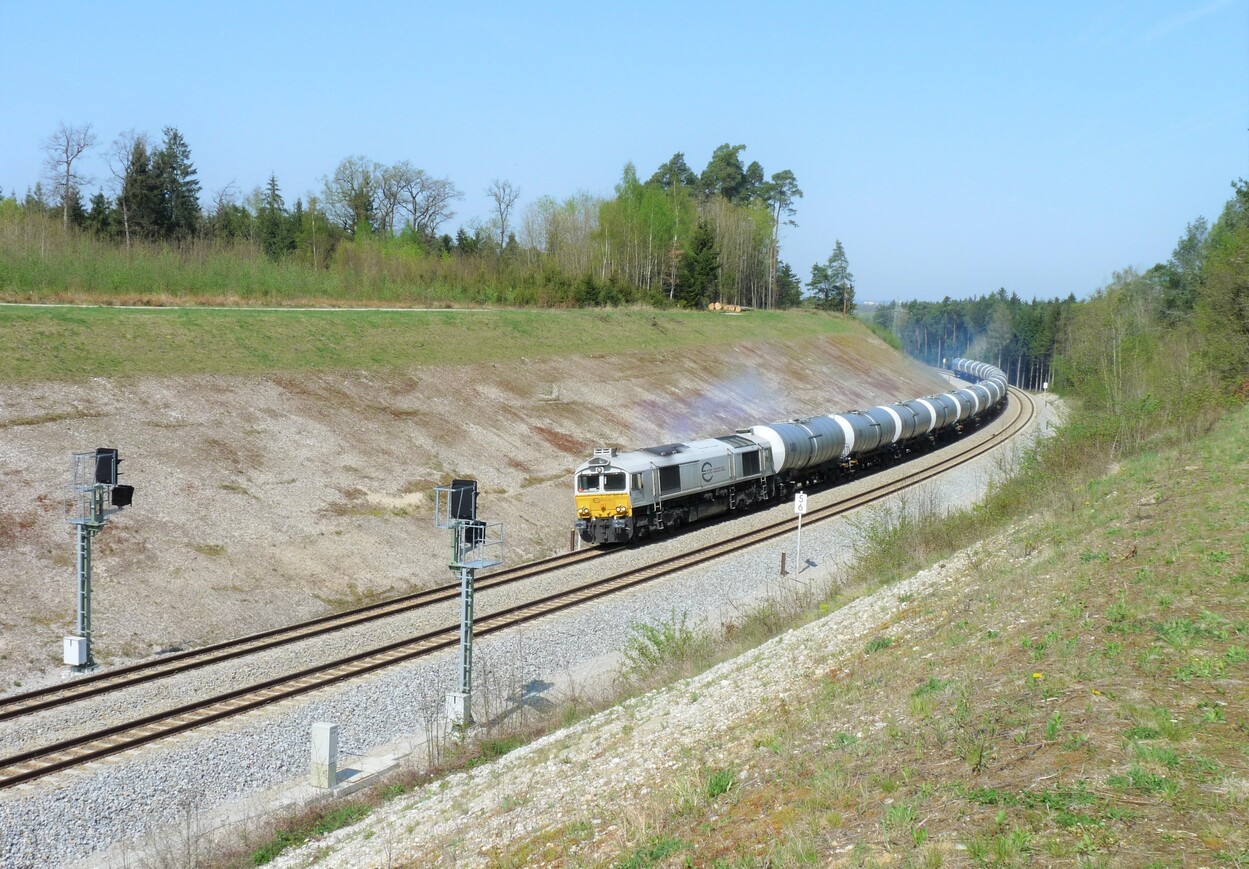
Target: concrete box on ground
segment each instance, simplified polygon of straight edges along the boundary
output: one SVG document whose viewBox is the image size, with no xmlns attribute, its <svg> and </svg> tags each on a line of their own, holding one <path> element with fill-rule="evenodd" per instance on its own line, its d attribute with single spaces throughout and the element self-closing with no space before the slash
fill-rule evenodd
<svg viewBox="0 0 1249 869">
<path fill-rule="evenodd" d="M 69 666 L 79 667 L 85 665 L 87 660 L 87 638 L 78 636 L 66 636 L 64 640 L 64 663 Z"/>
<path fill-rule="evenodd" d="M 325 722 L 316 722 L 311 727 L 311 758 L 310 781 L 313 786 L 321 788 L 333 788 L 337 783 L 338 725 Z"/>
</svg>

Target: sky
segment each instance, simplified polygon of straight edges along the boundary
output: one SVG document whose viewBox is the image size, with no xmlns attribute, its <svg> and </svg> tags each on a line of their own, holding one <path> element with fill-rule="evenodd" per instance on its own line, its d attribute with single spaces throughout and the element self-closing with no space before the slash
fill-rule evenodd
<svg viewBox="0 0 1249 869">
<path fill-rule="evenodd" d="M 405 159 L 465 193 L 445 231 L 490 216 L 486 187 L 497 177 L 520 187 L 520 211 L 544 194 L 561 199 L 583 191 L 609 197 L 629 161 L 644 179 L 678 150 L 700 172 L 718 144 L 742 144 L 768 175 L 789 168 L 803 191 L 793 226 L 783 231 L 781 255 L 805 280 L 842 240 L 861 301 L 976 296 L 1003 287 L 1025 299 L 1090 294 L 1123 269 L 1165 261 L 1192 219 L 1217 219 L 1236 179 L 1249 176 L 1249 0 L 1025 3 L 837 2 L 424 3 L 230 2 L 11 2 L 0 3 L 0 189 L 21 195 L 44 175 L 42 144 L 60 124 L 91 124 L 99 143 L 83 164 L 92 194 L 111 180 L 102 154 L 119 133 L 177 127 L 187 141 L 207 201 L 229 184 L 245 195 L 275 174 L 287 202 L 320 191 L 323 179 L 349 154 L 389 163 Z"/>
</svg>

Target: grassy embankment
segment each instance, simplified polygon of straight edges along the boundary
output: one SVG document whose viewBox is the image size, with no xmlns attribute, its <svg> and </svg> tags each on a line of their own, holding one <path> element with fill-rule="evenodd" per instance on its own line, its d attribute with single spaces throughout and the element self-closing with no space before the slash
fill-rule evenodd
<svg viewBox="0 0 1249 869">
<path fill-rule="evenodd" d="M 699 312 L 632 309 L 579 310 L 385 311 L 364 309 L 345 311 L 269 311 L 249 309 L 151 309 L 22 307 L 0 306 L 0 381 L 63 380 L 93 376 L 190 375 L 199 374 L 254 375 L 280 371 L 379 370 L 429 364 L 507 363 L 526 358 L 645 352 L 683 352 L 710 345 L 729 345 L 758 340 L 798 340 L 861 329 L 845 320 L 816 312 L 754 312 L 740 317 Z"/>
<path fill-rule="evenodd" d="M 879 528 L 856 574 L 881 577 L 870 586 L 844 587 L 825 607 L 834 608 L 992 530 L 1003 531 L 1003 552 L 978 557 L 970 576 L 948 590 L 906 601 L 897 618 L 861 647 L 812 674 L 806 697 L 793 697 L 745 722 L 668 781 L 655 783 L 653 798 L 620 811 L 627 842 L 614 865 L 759 867 L 825 864 L 834 853 L 847 865 L 1021 865 L 1034 862 L 1156 866 L 1249 864 L 1249 451 L 1249 410 L 1242 409 L 1190 446 L 1146 451 L 1088 483 L 1074 482 L 1097 452 L 1082 450 L 1079 433 L 1060 435 L 1039 461 L 975 511 L 952 521 L 903 519 Z M 592 828 L 575 824 L 495 852 L 496 866 L 556 858 Z M 642 645 L 669 653 L 666 677 L 696 670 L 720 642 L 676 631 Z M 880 729 L 847 727 L 850 721 L 879 721 Z M 746 746 L 726 759 L 719 751 L 725 745 Z"/>
</svg>

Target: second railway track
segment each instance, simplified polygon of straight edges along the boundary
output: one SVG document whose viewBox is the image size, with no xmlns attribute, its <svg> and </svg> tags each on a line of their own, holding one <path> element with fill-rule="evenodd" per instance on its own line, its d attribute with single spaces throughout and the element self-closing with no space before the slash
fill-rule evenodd
<svg viewBox="0 0 1249 869">
<path fill-rule="evenodd" d="M 0 759 L 0 789 L 62 770 L 68 769 L 178 733 L 454 646 L 458 641 L 459 625 L 453 625 L 178 707 Z M 78 694 L 57 695 L 57 688 L 0 699 L 0 720 L 26 714 L 297 640 L 456 597 L 459 586 L 447 585 L 335 616 L 329 616 L 155 661 L 133 665 L 78 682 Z M 475 635 L 486 636 L 685 569 L 789 533 L 794 523 L 788 518 L 657 561 L 638 569 L 625 571 L 479 617 L 475 623 Z M 936 461 L 903 477 L 806 513 L 807 524 L 837 516 L 910 488 L 993 450 L 1027 427 L 1036 411 L 1032 398 L 1012 388 L 1008 412 L 1014 415 L 992 434 L 979 433 L 955 452 L 931 454 Z M 601 550 L 585 550 L 499 572 L 478 582 L 479 589 L 508 583 L 586 559 L 601 557 Z"/>
<path fill-rule="evenodd" d="M 183 651 L 85 676 L 66 683 L 0 697 L 0 722 L 109 692 L 331 633 L 350 627 L 389 617 L 459 597 L 459 583 L 450 583 L 362 607 L 256 633 L 200 648 Z M 537 575 L 610 554 L 610 550 L 588 550 L 563 554 L 494 572 L 477 580 L 476 589 L 485 590 L 510 584 Z"/>
</svg>

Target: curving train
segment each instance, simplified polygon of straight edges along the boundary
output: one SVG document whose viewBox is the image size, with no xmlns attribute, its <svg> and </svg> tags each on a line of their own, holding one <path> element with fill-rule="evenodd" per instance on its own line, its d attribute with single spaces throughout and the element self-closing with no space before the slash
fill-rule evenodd
<svg viewBox="0 0 1249 869">
<path fill-rule="evenodd" d="M 982 362 L 956 358 L 950 367 L 959 376 L 974 382 L 964 389 L 869 409 L 753 426 L 719 437 L 650 447 L 628 452 L 603 447 L 575 470 L 576 529 L 584 541 L 597 544 L 623 543 L 714 516 L 779 501 L 804 486 L 841 481 L 867 468 L 895 461 L 955 438 L 999 412 L 1006 405 L 1007 377 L 1000 369 Z"/>
</svg>

